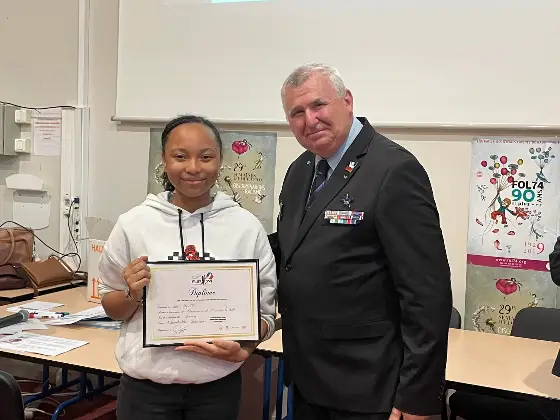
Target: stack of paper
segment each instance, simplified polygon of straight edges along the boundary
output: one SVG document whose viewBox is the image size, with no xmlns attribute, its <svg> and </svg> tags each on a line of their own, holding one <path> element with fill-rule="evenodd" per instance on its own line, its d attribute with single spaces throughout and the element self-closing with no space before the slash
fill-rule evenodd
<svg viewBox="0 0 560 420">
<path fill-rule="evenodd" d="M 12 307 L 5 309 L 9 312 L 16 313 L 23 309 L 30 312 L 43 311 L 49 311 L 54 308 L 62 306 L 64 304 L 39 301 L 32 301 L 24 304 Z"/>
<path fill-rule="evenodd" d="M 89 320 L 78 321 L 75 325 L 81 325 L 86 326 L 92 328 L 97 328 L 111 330 L 120 330 L 122 325 L 122 321 L 117 321 L 108 319 L 108 320 L 103 319 L 97 320 L 99 319 L 87 319 Z"/>
<path fill-rule="evenodd" d="M 49 328 L 40 321 L 41 320 L 35 319 L 30 319 L 26 322 L 22 322 L 6 327 L 0 328 L 0 335 L 11 334 L 16 334 L 23 331 L 28 330 L 43 330 Z"/>
<path fill-rule="evenodd" d="M 76 323 L 76 322 L 91 319 L 96 319 L 103 318 L 107 317 L 104 308 L 100 305 L 83 311 L 68 315 L 55 319 L 49 319 L 44 322 L 47 325 L 68 325 Z"/>
<path fill-rule="evenodd" d="M 20 333 L 0 339 L 0 348 L 7 350 L 25 352 L 36 353 L 48 356 L 56 356 L 87 344 L 89 342 L 61 338 L 54 336 L 40 335 L 31 333 L 21 332 Z"/>
</svg>

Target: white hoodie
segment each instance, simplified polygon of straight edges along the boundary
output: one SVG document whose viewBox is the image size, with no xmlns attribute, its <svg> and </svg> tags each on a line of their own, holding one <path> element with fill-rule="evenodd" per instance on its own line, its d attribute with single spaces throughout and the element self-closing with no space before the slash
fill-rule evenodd
<svg viewBox="0 0 560 420">
<path fill-rule="evenodd" d="M 267 235 L 259 220 L 251 213 L 238 205 L 226 193 L 218 192 L 211 204 L 192 213 L 183 210 L 168 201 L 169 193 L 163 192 L 157 195 L 149 194 L 142 204 L 121 215 L 105 245 L 99 266 L 101 280 L 100 289 L 101 296 L 115 290 L 124 290 L 126 283 L 123 276 L 123 269 L 135 258 L 145 255 L 152 261 L 178 259 L 187 246 L 194 245 L 202 260 L 203 250 L 210 257 L 217 259 L 259 259 L 261 317 L 268 325 L 267 340 L 274 332 L 274 322 L 276 315 L 276 289 L 277 283 L 275 259 L 269 244 Z M 175 347 L 143 348 L 143 330 L 142 311 L 140 307 L 129 320 L 123 322 L 115 352 L 118 364 L 123 372 L 132 377 L 165 384 L 174 383 L 204 383 L 219 379 L 238 369 L 241 364 L 219 360 L 195 353 L 174 350 Z"/>
</svg>

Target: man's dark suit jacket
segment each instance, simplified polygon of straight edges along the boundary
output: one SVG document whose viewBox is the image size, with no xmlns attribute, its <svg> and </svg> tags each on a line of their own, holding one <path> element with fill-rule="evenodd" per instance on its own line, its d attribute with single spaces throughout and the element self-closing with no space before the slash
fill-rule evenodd
<svg viewBox="0 0 560 420">
<path fill-rule="evenodd" d="M 407 413 L 424 415 L 440 413 L 441 393 L 446 364 L 448 333 L 452 304 L 450 273 L 437 210 L 428 176 L 422 166 L 410 152 L 375 131 L 365 118 L 359 118 L 364 126 L 304 216 L 304 208 L 314 173 L 315 155 L 305 151 L 288 169 L 279 198 L 280 204 L 276 235 L 271 236 L 275 254 L 279 259 L 279 311 L 282 315 L 283 347 L 289 377 L 306 400 L 317 405 L 356 412 L 390 412 L 393 406 Z M 356 224 L 331 224 L 324 216 L 326 210 L 363 212 L 363 220 Z M 342 202 L 350 198 L 350 208 Z"/>
<path fill-rule="evenodd" d="M 549 260 L 550 264 L 550 268 L 552 280 L 556 285 L 560 286 L 560 236 L 556 243 L 553 251 L 550 255 Z"/>
</svg>

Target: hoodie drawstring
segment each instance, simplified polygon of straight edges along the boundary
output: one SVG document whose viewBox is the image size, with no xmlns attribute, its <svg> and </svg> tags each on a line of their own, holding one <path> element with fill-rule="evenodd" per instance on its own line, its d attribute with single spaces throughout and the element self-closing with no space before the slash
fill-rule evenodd
<svg viewBox="0 0 560 420">
<path fill-rule="evenodd" d="M 206 255 L 205 250 L 205 244 L 204 225 L 204 220 L 203 213 L 201 213 L 200 216 L 201 229 L 202 247 L 202 259 L 205 259 Z"/>
<path fill-rule="evenodd" d="M 184 242 L 182 224 L 182 210 L 180 209 L 178 209 L 179 219 L 179 226 L 181 253 L 181 259 L 185 261 L 186 257 Z"/>
<path fill-rule="evenodd" d="M 178 209 L 180 238 L 181 254 L 181 259 L 184 260 L 186 259 L 186 255 L 184 241 L 182 223 L 182 209 Z M 204 221 L 204 216 L 201 212 L 200 217 L 202 240 L 202 259 L 204 260 L 206 255 L 205 248 L 205 244 Z"/>
</svg>

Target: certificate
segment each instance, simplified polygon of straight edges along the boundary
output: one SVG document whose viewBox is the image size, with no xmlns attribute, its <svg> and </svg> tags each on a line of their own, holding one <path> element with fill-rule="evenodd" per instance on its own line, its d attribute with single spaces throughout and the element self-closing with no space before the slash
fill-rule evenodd
<svg viewBox="0 0 560 420">
<path fill-rule="evenodd" d="M 209 341 L 216 339 L 240 341 L 256 341 L 260 339 L 260 307 L 259 272 L 258 259 L 245 260 L 148 262 L 151 272 L 151 283 L 144 289 L 143 302 L 143 347 L 182 345 L 184 341 L 194 339 Z"/>
</svg>

